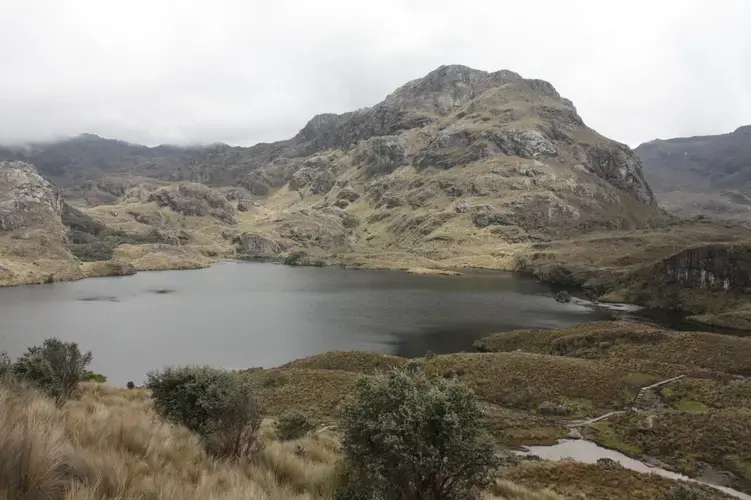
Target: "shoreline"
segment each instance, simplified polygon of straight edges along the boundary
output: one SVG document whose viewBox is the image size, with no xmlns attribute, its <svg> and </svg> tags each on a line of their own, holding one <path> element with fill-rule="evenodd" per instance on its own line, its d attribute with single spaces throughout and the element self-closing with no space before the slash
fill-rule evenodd
<svg viewBox="0 0 751 500">
<path fill-rule="evenodd" d="M 142 272 L 177 271 L 206 269 L 222 263 L 265 263 L 295 267 L 330 267 L 354 271 L 361 270 L 398 272 L 415 276 L 429 276 L 451 278 L 472 278 L 475 272 L 492 274 L 503 273 L 531 280 L 549 287 L 552 292 L 564 290 L 572 294 L 572 304 L 602 311 L 610 311 L 619 319 L 652 325 L 677 331 L 700 331 L 737 336 L 751 336 L 751 329 L 735 328 L 697 321 L 695 316 L 689 312 L 656 307 L 650 307 L 636 303 L 597 300 L 590 292 L 580 286 L 566 286 L 551 280 L 545 280 L 533 272 L 467 265 L 439 267 L 393 265 L 389 266 L 381 264 L 370 267 L 366 261 L 359 266 L 340 261 L 326 261 L 319 265 L 304 264 L 300 265 L 285 264 L 281 258 L 271 258 L 205 257 L 204 261 L 178 261 L 171 259 L 153 261 L 148 265 L 140 265 L 117 259 L 106 261 L 80 262 L 75 269 L 81 273 L 65 273 L 61 276 L 16 283 L 0 283 L 0 288 L 37 285 L 71 281 L 81 281 L 88 278 L 119 277 L 130 276 Z"/>
</svg>

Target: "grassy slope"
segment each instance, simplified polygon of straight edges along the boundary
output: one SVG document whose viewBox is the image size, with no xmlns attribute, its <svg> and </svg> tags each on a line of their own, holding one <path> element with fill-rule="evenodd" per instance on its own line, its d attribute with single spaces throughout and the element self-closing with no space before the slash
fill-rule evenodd
<svg viewBox="0 0 751 500">
<path fill-rule="evenodd" d="M 277 442 L 270 419 L 262 427 L 266 448 L 254 463 L 231 464 L 214 460 L 204 455 L 196 438 L 184 429 L 166 424 L 153 415 L 148 391 L 137 389 L 128 391 L 95 384 L 84 384 L 80 400 L 68 402 L 62 409 L 28 391 L 16 396 L 0 385 L 0 449 L 12 451 L 0 454 L 0 498 L 15 498 L 26 480 L 37 481 L 42 492 L 68 491 L 66 499 L 133 498 L 173 498 L 330 499 L 338 455 L 335 427 L 337 406 L 353 389 L 358 378 L 394 366 L 404 366 L 409 360 L 381 354 L 337 351 L 298 360 L 278 368 L 246 372 L 256 380 L 261 401 L 271 417 L 291 408 L 303 409 L 328 430 L 295 442 Z M 514 352 L 446 355 L 419 360 L 424 370 L 439 376 L 459 376 L 475 389 L 486 410 L 486 424 L 501 445 L 549 443 L 566 434 L 566 421 L 619 406 L 641 385 L 653 381 L 650 376 L 597 360 Z M 746 382 L 686 379 L 662 395 L 666 405 L 702 404 L 712 411 L 692 414 L 670 411 L 660 412 L 654 419 L 655 433 L 643 434 L 641 419 L 648 414 L 626 415 L 601 427 L 611 446 L 653 453 L 690 473 L 696 472 L 696 456 L 727 470 L 744 472 L 746 448 L 729 453 L 734 442 L 748 438 L 747 414 L 732 409 L 714 410 L 728 404 L 746 404 L 751 398 Z M 590 498 L 657 498 L 676 482 L 640 474 L 607 464 L 588 465 L 566 462 L 523 461 L 500 471 L 499 482 L 485 498 L 554 500 L 562 497 L 539 489 L 549 488 L 570 498 L 584 492 Z M 537 405 L 548 402 L 563 403 L 570 409 L 569 414 L 560 416 L 541 414 Z M 675 457 L 660 456 L 660 450 L 666 445 L 675 450 Z M 63 498 L 59 494 L 39 495 L 26 499 Z"/>
<path fill-rule="evenodd" d="M 593 362 L 630 371 L 632 379 L 646 385 L 658 379 L 684 374 L 690 377 L 652 391 L 647 396 L 648 412 L 617 415 L 594 425 L 589 431 L 590 437 L 601 444 L 637 456 L 644 454 L 656 457 L 688 474 L 698 475 L 705 464 L 733 473 L 736 488 L 751 490 L 751 427 L 748 423 L 751 418 L 751 380 L 736 377 L 751 374 L 751 339 L 699 332 L 667 332 L 657 328 L 625 322 L 597 322 L 556 331 L 529 330 L 496 334 L 477 342 L 480 349 L 491 351 L 528 351 L 589 359 Z"/>
<path fill-rule="evenodd" d="M 223 462 L 206 457 L 196 436 L 183 428 L 167 424 L 154 416 L 147 391 L 118 389 L 95 384 L 83 384 L 81 400 L 71 401 L 60 409 L 34 391 L 11 389 L 0 384 L 0 499 L 53 500 L 137 499 L 222 500 L 325 500 L 331 498 L 339 459 L 339 443 L 332 433 L 324 431 L 294 441 L 280 442 L 275 435 L 272 422 L 266 420 L 262 429 L 265 446 L 253 462 Z M 483 496 L 483 500 L 563 500 L 561 496 L 548 491 L 538 491 L 501 480 Z"/>
<path fill-rule="evenodd" d="M 527 330 L 499 333 L 480 340 L 475 345 L 479 350 L 505 352 L 519 349 L 529 352 L 611 361 L 615 358 L 631 366 L 642 366 L 644 370 L 656 369 L 659 376 L 663 374 L 660 369 L 672 369 L 679 372 L 694 371 L 698 368 L 706 370 L 744 376 L 751 375 L 751 339 L 703 332 L 670 332 L 650 326 L 627 322 L 593 322 L 555 331 Z"/>
</svg>

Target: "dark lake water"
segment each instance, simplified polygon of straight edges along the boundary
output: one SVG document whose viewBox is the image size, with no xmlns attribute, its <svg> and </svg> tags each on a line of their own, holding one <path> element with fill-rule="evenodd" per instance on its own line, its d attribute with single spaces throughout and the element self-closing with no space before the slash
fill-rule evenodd
<svg viewBox="0 0 751 500">
<path fill-rule="evenodd" d="M 459 277 L 415 276 L 399 272 L 293 267 L 256 263 L 225 262 L 204 270 L 147 272 L 128 277 L 107 278 L 0 289 L 0 348 L 13 356 L 51 336 L 78 342 L 82 350 L 91 350 L 95 358 L 90 369 L 108 375 L 110 383 L 121 385 L 130 380 L 140 384 L 149 370 L 172 364 L 206 364 L 228 368 L 270 367 L 304 356 L 335 350 L 357 349 L 408 356 L 422 356 L 428 349 L 440 353 L 472 350 L 473 341 L 490 333 L 522 328 L 559 328 L 578 323 L 609 318 L 610 312 L 580 305 L 556 303 L 548 286 L 509 273 L 481 272 Z"/>
</svg>

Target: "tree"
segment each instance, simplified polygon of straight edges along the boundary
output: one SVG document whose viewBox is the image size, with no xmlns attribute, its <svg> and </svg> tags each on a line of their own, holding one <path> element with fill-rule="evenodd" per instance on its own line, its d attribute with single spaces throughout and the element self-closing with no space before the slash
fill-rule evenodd
<svg viewBox="0 0 751 500">
<path fill-rule="evenodd" d="M 162 371 L 151 372 L 147 376 L 146 387 L 151 390 L 155 408 L 160 415 L 173 422 L 183 425 L 201 436 L 209 453 L 219 456 L 233 456 L 238 457 L 250 455 L 257 447 L 259 443 L 258 437 L 262 416 L 261 408 L 254 393 L 254 388 L 249 378 L 240 374 L 208 367 L 185 366 L 183 367 L 169 367 Z"/>
<path fill-rule="evenodd" d="M 341 416 L 342 446 L 344 456 L 342 485 L 337 492 L 338 498 L 413 500 L 449 500 L 478 498 L 478 491 L 489 483 L 492 471 L 498 464 L 493 445 L 481 422 L 482 412 L 472 391 L 456 379 L 431 379 L 422 373 L 413 374 L 399 369 L 361 380 L 355 397 L 344 403 Z"/>
<path fill-rule="evenodd" d="M 48 338 L 39 346 L 30 347 L 12 366 L 13 375 L 17 378 L 37 387 L 51 396 L 59 403 L 69 399 L 87 372 L 86 368 L 92 360 L 92 352 L 81 353 L 76 343 L 62 341 L 56 338 Z"/>
</svg>

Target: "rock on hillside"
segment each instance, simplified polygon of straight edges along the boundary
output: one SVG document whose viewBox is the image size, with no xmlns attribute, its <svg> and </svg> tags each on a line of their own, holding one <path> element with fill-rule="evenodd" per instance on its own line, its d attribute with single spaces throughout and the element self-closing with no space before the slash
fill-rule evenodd
<svg viewBox="0 0 751 500">
<path fill-rule="evenodd" d="M 635 151 L 645 164 L 645 175 L 657 193 L 659 201 L 669 210 L 683 216 L 708 215 L 751 223 L 751 126 L 744 126 L 728 134 L 656 140 L 641 144 Z"/>
<path fill-rule="evenodd" d="M 202 184 L 194 183 L 181 183 L 160 188 L 152 193 L 147 200 L 156 202 L 160 205 L 170 207 L 173 211 L 190 216 L 211 216 L 228 224 L 236 224 L 235 210 L 226 197 L 219 192 Z"/>
<path fill-rule="evenodd" d="M 57 234 L 63 233 L 63 227 L 60 219 L 63 207 L 63 197 L 59 188 L 39 174 L 34 166 L 23 162 L 0 162 L 0 231 L 11 231 L 43 226 Z"/>
<path fill-rule="evenodd" d="M 38 174 L 34 166 L 26 162 L 0 162 L 0 285 L 30 283 L 52 280 L 56 275 L 71 279 L 80 276 L 74 263 L 74 258 L 66 248 L 67 236 L 67 229 L 63 224 L 61 218 L 64 205 L 62 194 L 58 187 Z"/>
</svg>

